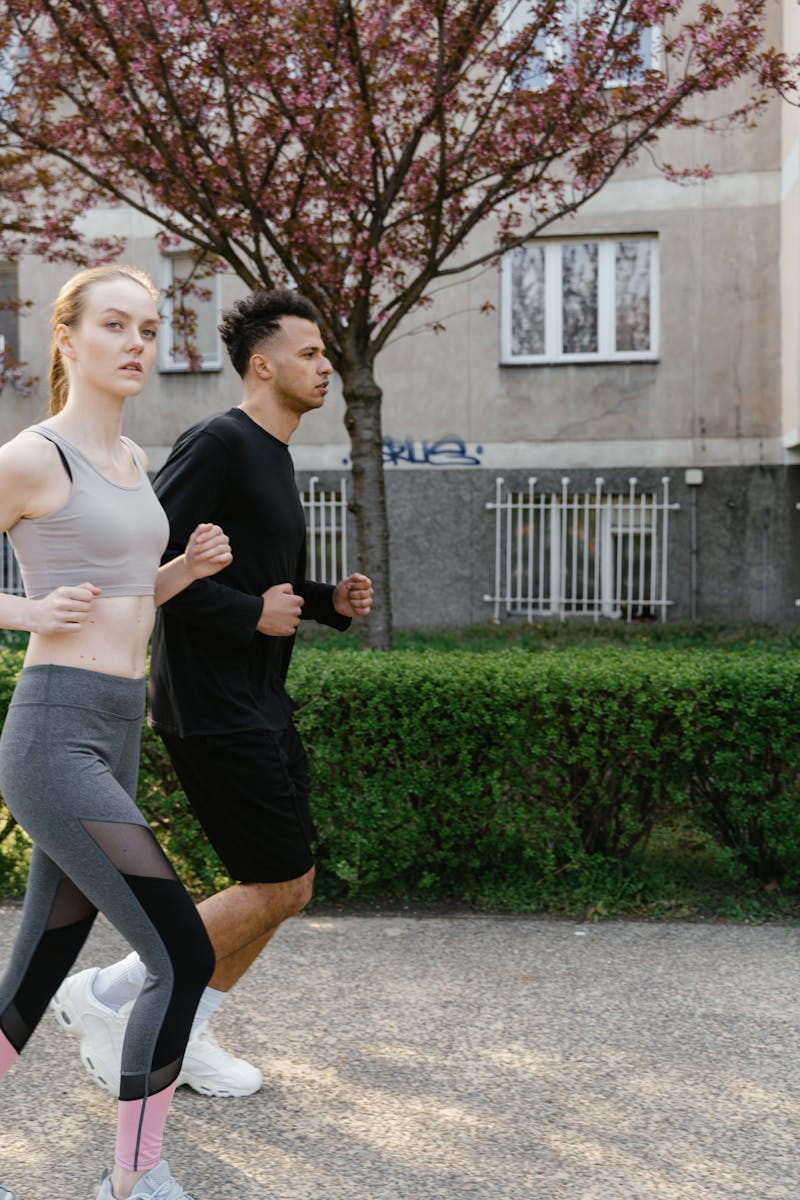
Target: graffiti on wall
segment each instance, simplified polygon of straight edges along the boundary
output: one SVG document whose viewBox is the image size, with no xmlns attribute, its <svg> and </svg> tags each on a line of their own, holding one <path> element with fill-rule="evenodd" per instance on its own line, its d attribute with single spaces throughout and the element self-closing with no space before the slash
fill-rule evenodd
<svg viewBox="0 0 800 1200">
<path fill-rule="evenodd" d="M 383 436 L 383 460 L 386 465 L 401 465 L 446 467 L 448 466 L 461 467 L 479 466 L 484 449 L 481 445 L 468 446 L 463 439 L 453 436 L 433 440 L 408 438 L 400 440 L 387 436 Z M 351 460 L 349 456 L 342 462 L 348 466 Z"/>
</svg>

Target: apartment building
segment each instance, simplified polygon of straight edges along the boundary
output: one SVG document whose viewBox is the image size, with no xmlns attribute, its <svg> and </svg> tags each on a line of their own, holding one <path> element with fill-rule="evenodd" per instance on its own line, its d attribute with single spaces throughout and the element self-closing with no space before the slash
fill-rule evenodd
<svg viewBox="0 0 800 1200">
<path fill-rule="evenodd" d="M 573 218 L 505 257 L 500 270 L 488 266 L 435 291 L 434 308 L 408 320 L 377 363 L 384 394 L 384 455 L 392 538 L 393 606 L 398 626 L 414 627 L 570 617 L 625 620 L 736 619 L 793 622 L 800 585 L 800 112 L 776 102 L 753 129 L 715 136 L 699 130 L 664 135 L 658 157 L 677 166 L 709 162 L 714 177 L 691 187 L 668 182 L 648 156 L 627 167 Z M 220 275 L 198 313 L 202 370 L 192 373 L 173 345 L 167 308 L 155 376 L 144 395 L 130 404 L 125 426 L 158 467 L 181 428 L 238 401 L 239 381 L 225 360 L 216 329 L 221 309 L 242 292 L 238 280 Z M 345 513 L 351 481 L 342 396 L 334 387 L 323 411 L 306 416 L 291 446 L 306 503 L 316 578 L 360 566 Z M 28 260 L 0 272 L 0 289 L 33 299 L 31 314 L 18 319 L 0 315 L 0 333 L 43 381 L 46 374 L 47 305 L 68 271 Z M 152 224 L 135 212 L 119 209 L 91 213 L 91 231 L 125 236 L 127 257 L 166 285 L 188 268 L 186 254 L 159 255 Z M 7 383 L 0 412 L 2 439 L 43 415 L 46 393 L 42 383 L 29 395 Z M 788 50 L 800 51 L 800 10 L 794 0 L 775 5 L 773 37 Z M 724 109 L 723 97 L 706 101 L 708 114 Z"/>
</svg>

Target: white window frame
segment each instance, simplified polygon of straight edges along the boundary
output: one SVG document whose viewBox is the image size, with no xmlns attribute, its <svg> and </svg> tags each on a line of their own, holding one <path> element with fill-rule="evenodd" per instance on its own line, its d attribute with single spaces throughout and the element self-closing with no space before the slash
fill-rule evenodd
<svg viewBox="0 0 800 1200">
<path fill-rule="evenodd" d="M 187 248 L 178 248 L 174 251 L 162 255 L 161 285 L 165 294 L 161 314 L 161 321 L 159 329 L 159 372 L 164 373 L 189 373 L 191 368 L 188 358 L 173 353 L 172 323 L 173 303 L 168 291 L 174 282 L 174 261 L 187 253 Z M 221 296 L 220 277 L 218 273 L 214 274 L 201 282 L 213 292 L 211 302 L 214 306 L 215 346 L 214 353 L 203 357 L 199 366 L 199 372 L 215 372 L 223 369 L 222 340 L 217 328 L 221 320 Z"/>
<path fill-rule="evenodd" d="M 551 33 L 546 36 L 544 47 L 544 55 L 538 66 L 540 84 L 535 83 L 537 76 L 532 74 L 522 87 L 545 87 L 549 81 L 547 67 L 566 55 L 567 36 Z M 501 19 L 505 20 L 504 36 L 511 37 L 523 30 L 527 9 L 524 3 L 515 4 L 515 0 L 501 0 L 502 6 Z M 660 25 L 647 26 L 651 32 L 649 61 L 642 64 L 642 71 L 663 70 L 663 31 Z M 604 86 L 609 89 L 634 85 L 638 80 L 634 79 L 615 78 L 605 81 Z"/>
<path fill-rule="evenodd" d="M 513 354 L 512 349 L 512 272 L 510 252 L 504 255 L 501 264 L 501 365 L 530 365 L 570 363 L 651 361 L 658 360 L 659 302 L 659 248 L 657 235 L 619 233 L 613 236 L 577 236 L 566 239 L 538 239 L 530 244 L 544 247 L 545 277 L 545 349 L 543 354 Z M 598 245 L 598 351 L 579 353 L 563 353 L 562 290 L 562 247 L 576 243 Z M 647 240 L 651 248 L 650 293 L 650 347 L 645 351 L 617 350 L 615 345 L 616 331 L 615 263 L 614 252 L 617 243 Z"/>
</svg>

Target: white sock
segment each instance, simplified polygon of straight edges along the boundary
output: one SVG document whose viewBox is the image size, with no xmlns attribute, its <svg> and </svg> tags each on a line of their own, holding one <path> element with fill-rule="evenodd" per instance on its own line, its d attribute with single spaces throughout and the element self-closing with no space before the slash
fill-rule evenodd
<svg viewBox="0 0 800 1200">
<path fill-rule="evenodd" d="M 99 1002 L 117 1012 L 127 1003 L 137 998 L 146 980 L 146 968 L 137 954 L 133 952 L 124 959 L 100 970 L 93 983 L 92 990 L 95 997 Z M 190 1037 L 195 1035 L 200 1027 L 205 1024 L 218 1009 L 226 998 L 227 993 L 207 986 L 200 999 L 190 1033 Z"/>
<path fill-rule="evenodd" d="M 133 952 L 124 959 L 99 971 L 92 985 L 93 994 L 99 1002 L 117 1012 L 124 1005 L 138 996 L 146 980 L 146 968 L 137 954 Z"/>
<path fill-rule="evenodd" d="M 219 1008 L 227 996 L 227 992 L 217 990 L 207 986 L 200 999 L 190 1034 L 190 1038 L 196 1034 L 201 1026 L 205 1024 Z"/>
</svg>

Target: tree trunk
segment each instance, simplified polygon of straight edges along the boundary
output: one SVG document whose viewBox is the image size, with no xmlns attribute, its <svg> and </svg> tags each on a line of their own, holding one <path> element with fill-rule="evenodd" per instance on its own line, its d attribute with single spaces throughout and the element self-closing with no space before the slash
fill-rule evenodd
<svg viewBox="0 0 800 1200">
<path fill-rule="evenodd" d="M 366 642 L 371 649 L 388 650 L 392 649 L 392 609 L 391 604 L 389 535 L 384 476 L 381 413 L 382 392 L 375 380 L 372 363 L 367 355 L 351 353 L 340 366 L 346 408 L 345 423 L 351 442 L 353 492 L 350 508 L 355 518 L 358 555 L 358 569 L 372 578 L 375 593 L 372 612 L 366 623 Z"/>
</svg>

